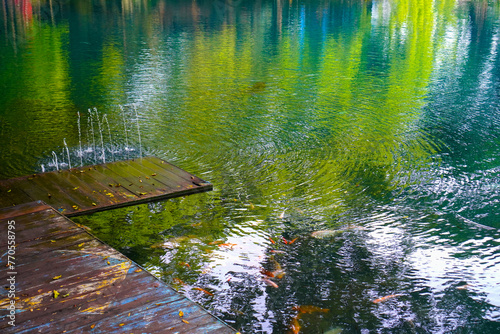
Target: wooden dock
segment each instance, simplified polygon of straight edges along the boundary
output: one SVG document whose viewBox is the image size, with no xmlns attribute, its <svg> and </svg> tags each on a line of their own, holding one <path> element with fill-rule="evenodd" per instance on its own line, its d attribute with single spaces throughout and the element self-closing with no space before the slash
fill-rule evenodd
<svg viewBox="0 0 500 334">
<path fill-rule="evenodd" d="M 45 203 L 38 201 L 0 209 L 0 280 L 1 284 L 0 301 L 0 333 L 107 333 L 215 333 L 219 334 L 236 333 L 233 329 L 144 270 L 132 261 L 96 238 Z M 113 175 L 113 183 L 120 182 L 122 186 L 105 187 L 101 197 L 95 196 L 90 200 L 107 199 L 107 193 L 124 195 L 111 197 L 113 206 L 123 205 L 117 198 L 126 199 L 127 192 L 136 194 L 135 203 L 150 195 L 140 195 L 136 192 L 151 192 L 151 196 L 159 192 L 150 191 L 164 179 L 154 177 L 151 173 L 163 174 L 166 169 L 160 173 L 159 169 L 138 172 L 144 164 L 136 163 L 123 164 L 113 163 L 118 166 L 133 172 L 127 182 L 133 182 L 134 187 L 103 167 L 97 168 L 98 174 L 89 170 L 75 169 L 63 174 L 54 173 L 36 177 L 31 180 L 19 179 L 16 184 L 38 180 L 53 179 L 65 174 L 69 182 L 84 176 L 97 181 L 97 176 Z M 78 196 L 70 198 L 83 200 L 76 203 L 83 212 L 96 211 L 96 206 L 84 204 L 87 197 L 78 192 Z M 137 178 L 142 177 L 145 182 L 145 174 L 150 176 L 147 188 L 140 188 Z M 74 214 L 68 207 L 75 202 L 53 202 Z M 8 245 L 15 241 L 15 251 L 9 259 Z M 184 191 L 188 191 L 190 176 L 186 179 Z M 16 226 L 8 234 L 8 226 Z M 103 208 L 102 202 L 96 203 L 98 208 Z M 25 195 L 30 197 L 34 194 L 28 191 Z M 70 189 L 65 188 L 65 192 L 72 194 Z M 15 327 L 11 326 L 14 314 Z M 10 310 L 14 301 L 14 312 Z"/>
<path fill-rule="evenodd" d="M 69 217 L 120 207 L 212 190 L 211 184 L 163 160 L 153 157 L 145 157 L 140 159 L 114 162 L 98 165 L 37 174 L 0 181 L 0 208 L 41 200 L 50 205 L 61 213 Z"/>
</svg>

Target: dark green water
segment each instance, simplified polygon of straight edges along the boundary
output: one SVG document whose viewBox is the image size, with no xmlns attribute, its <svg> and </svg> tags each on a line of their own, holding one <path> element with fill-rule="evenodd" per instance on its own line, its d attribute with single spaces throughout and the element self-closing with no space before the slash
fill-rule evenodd
<svg viewBox="0 0 500 334">
<path fill-rule="evenodd" d="M 0 19 L 0 178 L 7 178 L 47 170 L 155 154 L 213 183 L 214 192 L 80 217 L 77 221 L 90 226 L 95 234 L 244 333 L 289 333 L 300 326 L 300 333 L 464 333 L 499 333 L 500 325 L 500 5 L 495 1 L 414 0 L 360 1 L 267 1 L 87 1 L 79 0 L 25 1 L 2 0 Z M 314 231 L 339 230 L 333 235 L 316 239 Z M 261 269 L 272 271 L 281 278 L 266 278 Z M 400 295 L 375 304 L 377 298 L 396 294 Z"/>
</svg>

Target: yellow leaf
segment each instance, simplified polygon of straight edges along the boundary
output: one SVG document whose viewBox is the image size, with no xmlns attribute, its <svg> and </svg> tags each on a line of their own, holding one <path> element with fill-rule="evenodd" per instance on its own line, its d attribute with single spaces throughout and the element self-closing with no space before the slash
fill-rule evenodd
<svg viewBox="0 0 500 334">
<path fill-rule="evenodd" d="M 10 193 L 12 190 L 10 189 L 6 192 Z"/>
<path fill-rule="evenodd" d="M 77 246 L 80 247 L 81 247 L 85 244 L 83 243 L 81 243 Z"/>
<path fill-rule="evenodd" d="M 53 290 L 53 298 L 58 298 L 59 294 L 60 293 L 55 290 Z"/>
<path fill-rule="evenodd" d="M 110 263 L 111 262 L 107 261 L 107 264 L 110 265 Z"/>
<path fill-rule="evenodd" d="M 92 330 L 95 326 L 95 324 L 94 324 L 90 326 Z"/>
<path fill-rule="evenodd" d="M 72 189 L 75 190 L 79 189 L 79 186 L 78 186 L 74 188 Z"/>
<path fill-rule="evenodd" d="M 96 203 L 92 202 L 92 205 L 94 206 L 98 205 Z"/>
<path fill-rule="evenodd" d="M 72 209 L 78 210 L 78 206 L 76 205 L 71 206 L 74 208 Z"/>
<path fill-rule="evenodd" d="M 141 272 L 143 270 L 141 269 L 137 269 L 133 272 Z"/>
<path fill-rule="evenodd" d="M 183 319 L 182 318 L 182 322 L 187 323 L 185 324 L 189 324 L 189 322 L 187 320 Z"/>
<path fill-rule="evenodd" d="M 184 316 L 182 315 L 184 315 L 182 310 L 179 311 L 179 316 L 182 317 Z"/>
<path fill-rule="evenodd" d="M 61 297 L 65 298 L 69 296 L 69 293 L 66 294 Z"/>
<path fill-rule="evenodd" d="M 118 325 L 120 326 L 124 326 L 126 324 L 123 323 L 121 324 Z"/>
<path fill-rule="evenodd" d="M 57 241 L 53 240 L 50 240 L 50 242 L 54 242 L 53 243 Z"/>
<path fill-rule="evenodd" d="M 53 280 L 56 280 L 61 278 L 62 276 L 63 275 L 59 275 L 54 277 L 53 276 Z"/>
</svg>

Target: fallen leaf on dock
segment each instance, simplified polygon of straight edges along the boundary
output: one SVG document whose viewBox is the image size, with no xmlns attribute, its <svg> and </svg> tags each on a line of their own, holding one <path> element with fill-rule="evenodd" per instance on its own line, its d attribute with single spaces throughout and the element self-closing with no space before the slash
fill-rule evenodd
<svg viewBox="0 0 500 334">
<path fill-rule="evenodd" d="M 58 298 L 58 297 L 60 293 L 58 291 L 54 290 L 53 291 L 53 298 Z"/>
<path fill-rule="evenodd" d="M 187 323 L 185 324 L 189 324 L 189 322 L 187 320 L 183 319 L 182 318 L 182 322 Z"/>
<path fill-rule="evenodd" d="M 182 310 L 180 310 L 179 313 L 179 317 L 183 317 L 184 314 Z"/>
<path fill-rule="evenodd" d="M 62 276 L 63 275 L 59 275 L 54 277 L 53 276 L 53 280 L 56 280 L 61 278 Z"/>
<path fill-rule="evenodd" d="M 396 297 L 402 296 L 402 294 L 392 294 L 390 295 L 389 295 L 373 300 L 373 303 L 378 303 L 383 302 Z"/>
<path fill-rule="evenodd" d="M 142 271 L 143 270 L 139 268 L 139 269 L 134 270 L 134 272 L 136 272 L 137 273 Z"/>
</svg>

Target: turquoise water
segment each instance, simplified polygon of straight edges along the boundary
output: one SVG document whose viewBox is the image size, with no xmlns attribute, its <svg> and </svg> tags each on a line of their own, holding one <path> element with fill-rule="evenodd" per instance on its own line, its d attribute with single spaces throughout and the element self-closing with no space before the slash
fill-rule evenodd
<svg viewBox="0 0 500 334">
<path fill-rule="evenodd" d="M 500 331 L 500 113 L 499 72 L 500 5 L 493 1 L 266 1 L 63 1 L 2 1 L 0 20 L 0 178 L 7 178 L 38 172 L 147 155 L 159 156 L 213 183 L 214 192 L 105 212 L 76 219 L 90 227 L 95 234 L 243 333 L 496 333 Z"/>
</svg>

